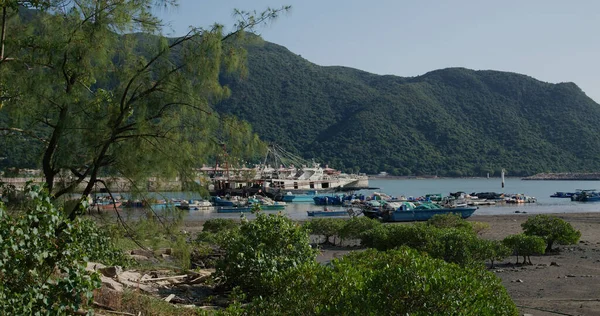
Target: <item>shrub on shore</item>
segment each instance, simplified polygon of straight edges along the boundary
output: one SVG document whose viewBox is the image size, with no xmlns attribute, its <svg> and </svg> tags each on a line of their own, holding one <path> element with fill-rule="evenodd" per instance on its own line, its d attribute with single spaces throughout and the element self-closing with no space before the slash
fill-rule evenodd
<svg viewBox="0 0 600 316">
<path fill-rule="evenodd" d="M 536 236 L 531 236 L 523 234 L 517 234 L 515 235 L 509 235 L 503 240 L 503 244 L 506 245 L 517 258 L 517 265 L 519 262 L 519 256 L 523 256 L 523 264 L 527 263 L 532 264 L 531 259 L 531 255 L 537 255 L 544 254 L 546 249 L 546 244 L 543 238 Z"/>
<path fill-rule="evenodd" d="M 422 315 L 517 315 L 517 309 L 499 279 L 492 273 L 480 267 L 465 268 L 426 256 L 413 249 L 403 247 L 399 249 L 382 252 L 371 249 L 361 252 L 352 253 L 340 259 L 336 259 L 328 266 L 308 263 L 287 271 L 274 284 L 276 295 L 257 298 L 247 307 L 247 314 L 260 315 L 279 315 L 283 314 L 302 315 L 405 315 L 409 314 Z"/>
<path fill-rule="evenodd" d="M 225 257 L 217 263 L 216 275 L 224 282 L 225 286 L 232 288 L 238 286 L 251 297 L 255 296 L 272 294 L 274 280 L 289 269 L 310 262 L 315 262 L 317 251 L 311 248 L 307 232 L 301 227 L 282 215 L 258 213 L 256 219 L 252 221 L 243 220 L 239 230 L 232 230 L 226 236 L 222 246 L 225 251 Z"/>
<path fill-rule="evenodd" d="M 561 244 L 574 244 L 578 242 L 581 236 L 581 231 L 575 230 L 571 224 L 555 216 L 542 214 L 537 215 L 529 218 L 521 225 L 525 235 L 534 236 L 538 236 L 544 239 L 546 243 L 546 252 L 551 252 L 554 244 L 556 243 Z"/>
</svg>

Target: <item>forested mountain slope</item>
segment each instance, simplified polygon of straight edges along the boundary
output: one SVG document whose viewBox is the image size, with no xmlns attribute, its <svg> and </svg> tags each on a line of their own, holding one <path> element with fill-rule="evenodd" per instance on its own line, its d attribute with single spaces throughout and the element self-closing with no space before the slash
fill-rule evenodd
<svg viewBox="0 0 600 316">
<path fill-rule="evenodd" d="M 230 86 L 232 93 L 230 98 L 214 106 L 218 112 L 232 114 L 250 122 L 263 140 L 276 143 L 301 156 L 346 171 L 373 173 L 384 171 L 397 175 L 482 176 L 488 174 L 498 174 L 503 167 L 512 176 L 530 175 L 540 172 L 597 172 L 600 168 L 600 107 L 573 83 L 549 84 L 524 75 L 494 71 L 477 71 L 461 68 L 451 68 L 433 71 L 417 77 L 381 76 L 350 68 L 318 66 L 276 44 L 257 40 L 248 45 L 248 77 L 240 78 L 239 74 L 222 74 L 221 82 Z M 0 168 L 9 166 L 36 167 L 41 153 L 30 140 L 3 137 L 0 133 Z M 140 43 L 152 40 L 151 36 L 136 34 Z M 0 123 L 7 119 L 0 110 Z"/>
<path fill-rule="evenodd" d="M 384 171 L 400 175 L 481 176 L 489 172 L 493 174 L 504 168 L 512 175 L 527 175 L 539 172 L 580 171 L 596 171 L 600 169 L 600 107 L 573 83 L 549 84 L 524 75 L 494 71 L 477 71 L 461 68 L 451 68 L 433 71 L 417 77 L 381 76 L 350 68 L 317 66 L 279 45 L 266 42 L 248 46 L 249 76 L 245 79 L 228 75 L 222 75 L 222 81 L 231 87 L 232 97 L 216 106 L 219 112 L 231 113 L 250 122 L 264 140 L 275 142 L 307 158 L 312 158 L 343 170 L 373 173 Z"/>
</svg>

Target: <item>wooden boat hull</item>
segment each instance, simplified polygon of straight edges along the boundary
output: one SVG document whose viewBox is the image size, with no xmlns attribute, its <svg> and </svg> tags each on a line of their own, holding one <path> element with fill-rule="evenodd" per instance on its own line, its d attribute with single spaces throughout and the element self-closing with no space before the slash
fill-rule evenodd
<svg viewBox="0 0 600 316">
<path fill-rule="evenodd" d="M 462 207 L 460 208 L 452 208 L 430 209 L 399 210 L 390 212 L 382 211 L 371 211 L 367 210 L 363 211 L 364 215 L 371 218 L 380 219 L 386 222 L 401 222 L 422 221 L 426 221 L 436 215 L 453 213 L 458 214 L 463 218 L 468 218 L 479 208 L 475 207 Z"/>
</svg>

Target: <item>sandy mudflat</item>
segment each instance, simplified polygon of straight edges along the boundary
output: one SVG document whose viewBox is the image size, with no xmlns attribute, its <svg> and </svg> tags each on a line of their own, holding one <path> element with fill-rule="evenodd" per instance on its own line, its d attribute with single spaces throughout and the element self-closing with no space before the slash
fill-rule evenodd
<svg viewBox="0 0 600 316">
<path fill-rule="evenodd" d="M 513 264 L 517 261 L 512 257 L 500 264 L 493 270 L 497 276 L 501 278 L 510 295 L 523 313 L 535 315 L 600 315 L 600 214 L 594 213 L 581 213 L 577 214 L 554 214 L 570 223 L 583 234 L 578 245 L 558 246 L 560 252 L 542 256 L 532 257 L 533 266 L 519 266 Z M 525 214 L 513 214 L 515 215 L 483 216 L 474 216 L 468 220 L 489 223 L 490 229 L 481 234 L 483 238 L 502 239 L 508 235 L 522 232 L 521 224 L 531 215 Z M 551 265 L 552 261 L 558 265 Z"/>
<path fill-rule="evenodd" d="M 600 213 L 572 213 L 567 214 L 553 214 L 569 222 L 582 233 L 581 241 L 576 245 L 565 246 L 559 245 L 560 252 L 531 258 L 533 265 L 515 265 L 516 259 L 512 256 L 503 262 L 497 263 L 495 268 L 491 270 L 500 278 L 520 310 L 520 315 L 529 314 L 537 316 L 566 315 L 600 315 Z M 502 239 L 509 235 L 522 232 L 521 223 L 534 214 L 512 214 L 510 215 L 475 215 L 467 220 L 489 223 L 490 228 L 481 234 L 481 238 L 494 239 Z M 317 259 L 322 262 L 345 255 L 355 247 L 324 247 Z M 202 223 L 185 223 L 191 231 L 196 230 Z"/>
</svg>

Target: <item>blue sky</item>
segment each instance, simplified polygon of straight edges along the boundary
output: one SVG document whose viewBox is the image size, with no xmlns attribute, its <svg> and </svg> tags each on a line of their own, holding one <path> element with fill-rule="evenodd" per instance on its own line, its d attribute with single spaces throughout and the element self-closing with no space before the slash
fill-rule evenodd
<svg viewBox="0 0 600 316">
<path fill-rule="evenodd" d="M 412 0 L 374 0 L 370 1 L 348 0 L 304 0 L 300 1 L 260 0 L 180 0 L 179 7 L 166 10 L 157 8 L 157 14 L 171 26 L 166 35 L 181 35 L 191 26 L 208 26 L 216 22 L 229 27 L 236 22 L 232 14 L 234 8 L 261 11 L 268 7 L 292 6 L 292 10 L 269 25 L 257 29 L 265 40 L 287 47 L 291 51 L 318 65 L 341 65 L 379 74 L 391 74 L 401 76 L 417 76 L 436 69 L 451 67 L 507 71 L 525 74 L 546 82 L 574 82 L 589 96 L 599 103 L 600 96 L 600 1 L 515 0 L 493 1 L 459 0 L 454 1 Z"/>
</svg>

